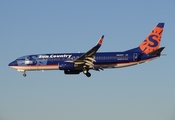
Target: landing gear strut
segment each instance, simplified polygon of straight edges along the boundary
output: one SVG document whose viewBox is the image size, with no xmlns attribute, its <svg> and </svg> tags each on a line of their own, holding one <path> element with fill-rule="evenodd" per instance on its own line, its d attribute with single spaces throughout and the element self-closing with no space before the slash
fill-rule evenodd
<svg viewBox="0 0 175 120">
<path fill-rule="evenodd" d="M 24 71 L 23 76 L 26 77 L 26 71 Z"/>
<path fill-rule="evenodd" d="M 92 74 L 88 72 L 90 71 L 86 69 L 87 68 L 84 68 L 83 73 L 88 77 L 92 76 L 90 75 Z"/>
</svg>

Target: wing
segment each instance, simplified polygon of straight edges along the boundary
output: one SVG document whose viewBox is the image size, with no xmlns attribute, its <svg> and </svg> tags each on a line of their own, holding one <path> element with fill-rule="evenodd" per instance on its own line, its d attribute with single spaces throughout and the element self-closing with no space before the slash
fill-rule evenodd
<svg viewBox="0 0 175 120">
<path fill-rule="evenodd" d="M 101 46 L 104 38 L 104 35 L 102 35 L 102 36 L 98 41 L 96 45 L 87 52 L 85 53 L 75 60 L 74 61 L 75 64 L 80 64 L 84 66 L 82 67 L 90 68 L 92 68 L 90 69 L 94 68 L 94 66 L 93 62 L 95 62 L 94 54 L 96 53 Z"/>
</svg>

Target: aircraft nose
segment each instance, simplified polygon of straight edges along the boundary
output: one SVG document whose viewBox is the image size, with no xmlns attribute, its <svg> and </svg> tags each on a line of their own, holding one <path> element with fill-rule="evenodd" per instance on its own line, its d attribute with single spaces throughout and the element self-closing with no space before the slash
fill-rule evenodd
<svg viewBox="0 0 175 120">
<path fill-rule="evenodd" d="M 17 62 L 15 61 L 14 61 L 8 64 L 10 65 L 7 66 L 17 66 Z"/>
</svg>

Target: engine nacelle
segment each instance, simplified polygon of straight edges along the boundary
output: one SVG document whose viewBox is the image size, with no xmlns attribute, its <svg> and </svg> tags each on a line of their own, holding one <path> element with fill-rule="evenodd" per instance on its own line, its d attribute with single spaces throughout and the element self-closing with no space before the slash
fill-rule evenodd
<svg viewBox="0 0 175 120">
<path fill-rule="evenodd" d="M 74 70 L 75 66 L 74 68 L 74 63 L 70 62 L 62 62 L 58 64 L 58 69 L 63 70 Z"/>
<path fill-rule="evenodd" d="M 82 71 L 76 70 L 64 70 L 64 73 L 67 74 L 78 74 Z"/>
</svg>

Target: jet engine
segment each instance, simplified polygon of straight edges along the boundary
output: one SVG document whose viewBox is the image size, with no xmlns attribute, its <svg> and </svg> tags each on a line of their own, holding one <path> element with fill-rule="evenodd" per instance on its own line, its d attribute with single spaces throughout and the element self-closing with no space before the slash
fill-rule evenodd
<svg viewBox="0 0 175 120">
<path fill-rule="evenodd" d="M 76 70 L 64 70 L 64 73 L 67 74 L 78 74 L 82 71 Z"/>
<path fill-rule="evenodd" d="M 72 62 L 62 62 L 58 64 L 58 69 L 63 70 L 74 70 L 75 66 L 74 68 L 74 63 Z"/>
</svg>

